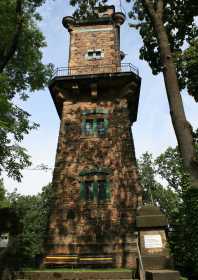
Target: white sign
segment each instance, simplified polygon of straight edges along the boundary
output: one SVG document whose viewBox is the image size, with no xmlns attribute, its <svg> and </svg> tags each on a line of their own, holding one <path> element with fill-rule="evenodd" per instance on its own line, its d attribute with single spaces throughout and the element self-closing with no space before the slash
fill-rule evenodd
<svg viewBox="0 0 198 280">
<path fill-rule="evenodd" d="M 162 247 L 162 242 L 161 235 L 144 235 L 144 242 L 145 248 L 162 248 L 163 246 Z"/>
<path fill-rule="evenodd" d="M 9 238 L 9 234 L 7 233 L 3 233 L 5 234 L 1 234 L 0 237 L 0 248 L 6 248 L 8 246 Z"/>
</svg>

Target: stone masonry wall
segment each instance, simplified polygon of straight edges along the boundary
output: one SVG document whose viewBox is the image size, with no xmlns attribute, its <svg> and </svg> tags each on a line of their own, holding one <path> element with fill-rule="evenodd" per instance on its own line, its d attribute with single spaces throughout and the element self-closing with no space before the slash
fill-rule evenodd
<svg viewBox="0 0 198 280">
<path fill-rule="evenodd" d="M 59 139 L 58 144 L 56 161 L 53 179 L 53 185 L 55 196 L 54 204 L 51 215 L 50 221 L 48 247 L 48 254 L 80 254 L 84 253 L 113 254 L 115 258 L 115 265 L 118 267 L 136 267 L 135 259 L 136 254 L 133 248 L 135 240 L 134 232 L 135 214 L 139 199 L 141 199 L 141 189 L 138 178 L 133 142 L 131 132 L 127 100 L 123 98 L 114 100 L 93 102 L 80 102 L 65 101 L 63 108 Z M 104 167 L 111 170 L 108 176 L 110 186 L 111 196 L 109 200 L 104 203 L 86 202 L 80 200 L 80 183 L 81 179 L 79 175 L 81 171 L 94 168 L 95 167 Z M 102 108 L 108 110 L 109 127 L 106 137 L 84 137 L 81 133 L 81 111 L 94 108 Z"/>
<path fill-rule="evenodd" d="M 116 27 L 112 24 L 107 24 L 103 25 L 91 25 L 76 27 L 78 26 L 73 27 L 72 31 L 70 31 L 70 48 L 69 67 L 71 68 L 72 74 L 82 74 L 106 72 L 115 72 L 118 70 L 117 67 L 120 63 L 120 56 L 118 38 L 118 27 Z M 86 57 L 88 50 L 97 50 L 97 49 L 101 50 L 103 55 L 102 59 L 88 60 Z M 78 67 L 78 69 L 74 68 Z"/>
</svg>

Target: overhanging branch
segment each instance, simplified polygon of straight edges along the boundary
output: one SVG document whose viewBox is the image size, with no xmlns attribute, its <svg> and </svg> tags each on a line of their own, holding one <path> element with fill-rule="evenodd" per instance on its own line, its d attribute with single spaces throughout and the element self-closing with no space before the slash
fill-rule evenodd
<svg viewBox="0 0 198 280">
<path fill-rule="evenodd" d="M 22 30 L 22 4 L 23 0 L 17 0 L 16 3 L 16 25 L 15 30 L 10 41 L 10 42 L 9 46 L 5 46 L 5 48 L 2 52 L 2 54 L 0 58 L 0 74 L 4 69 L 5 67 L 8 63 L 11 58 L 12 58 L 16 51 L 17 50 L 19 38 Z"/>
<path fill-rule="evenodd" d="M 141 27 L 146 25 L 148 23 L 136 23 L 138 24 L 129 23 L 129 27 L 132 28 L 138 29 L 141 28 Z"/>
</svg>

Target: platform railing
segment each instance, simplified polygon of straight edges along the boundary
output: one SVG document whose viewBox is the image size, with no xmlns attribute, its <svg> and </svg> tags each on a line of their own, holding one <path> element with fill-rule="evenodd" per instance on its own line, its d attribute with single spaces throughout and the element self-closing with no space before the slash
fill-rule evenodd
<svg viewBox="0 0 198 280">
<path fill-rule="evenodd" d="M 131 72 L 137 75 L 139 75 L 139 70 L 135 66 L 130 63 L 123 63 L 119 65 L 113 64 L 93 65 L 80 66 L 74 67 L 60 67 L 56 68 L 52 76 L 52 78 L 64 76 L 83 75 L 91 74 L 112 73 L 118 73 Z"/>
</svg>

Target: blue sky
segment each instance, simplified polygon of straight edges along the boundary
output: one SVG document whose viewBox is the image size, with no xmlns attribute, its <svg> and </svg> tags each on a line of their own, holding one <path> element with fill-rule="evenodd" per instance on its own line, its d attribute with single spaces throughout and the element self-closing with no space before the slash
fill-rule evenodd
<svg viewBox="0 0 198 280">
<path fill-rule="evenodd" d="M 147 150 L 157 156 L 169 146 L 176 146 L 176 141 L 169 113 L 169 109 L 162 75 L 153 76 L 147 63 L 139 59 L 139 49 L 143 43 L 137 31 L 128 27 L 127 20 L 121 29 L 121 48 L 127 55 L 123 62 L 130 62 L 139 68 L 140 74 L 142 80 L 139 109 L 137 122 L 133 126 L 133 134 L 135 145 L 137 158 Z M 20 184 L 4 176 L 4 182 L 8 191 L 13 191 L 16 187 L 19 193 L 28 194 L 35 194 L 39 192 L 44 185 L 51 181 L 52 177 L 52 169 L 46 172 L 30 169 L 42 163 L 53 169 L 54 165 L 59 127 L 59 119 L 49 93 L 48 89 L 30 94 L 30 99 L 21 106 L 30 113 L 32 121 L 38 122 L 40 126 L 38 130 L 33 132 L 25 138 L 22 144 L 29 152 L 32 158 L 33 166 L 23 172 L 24 177 Z M 43 17 L 40 27 L 44 34 L 48 45 L 43 51 L 43 61 L 46 63 L 53 63 L 56 67 L 63 66 L 67 66 L 69 41 L 69 35 L 62 25 L 62 18 L 67 15 L 71 15 L 73 10 L 69 5 L 69 1 L 63 0 L 49 0 L 40 10 Z M 194 128 L 198 127 L 197 123 L 198 117 L 197 105 L 192 98 L 184 92 L 182 94 L 185 109 L 188 120 L 190 121 Z M 119 11 L 119 0 L 114 1 L 109 1 L 109 3 L 116 5 Z M 125 4 L 126 10 L 130 4 Z"/>
</svg>

